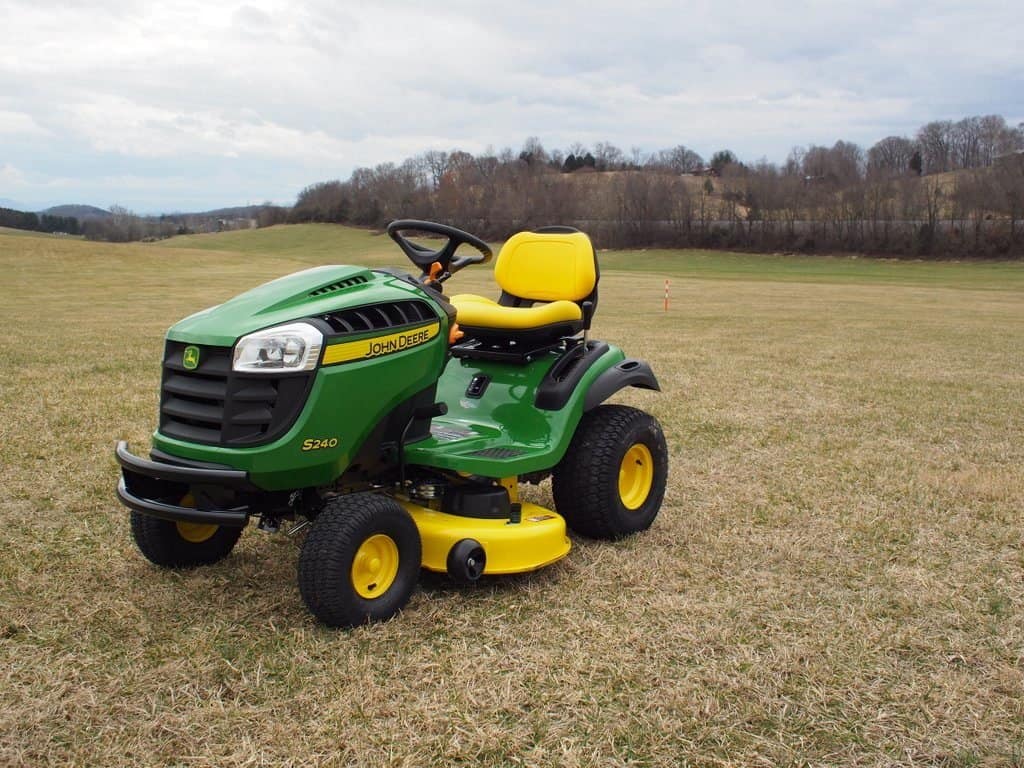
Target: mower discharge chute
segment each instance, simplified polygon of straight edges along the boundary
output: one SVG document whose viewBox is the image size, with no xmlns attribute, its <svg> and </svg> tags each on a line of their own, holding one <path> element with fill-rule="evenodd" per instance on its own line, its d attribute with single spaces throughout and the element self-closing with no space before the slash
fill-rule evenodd
<svg viewBox="0 0 1024 768">
<path fill-rule="evenodd" d="M 516 234 L 505 243 L 495 264 L 498 298 L 443 294 L 443 283 L 462 267 L 491 260 L 491 247 L 471 234 L 438 223 L 394 221 L 387 231 L 421 274 L 328 265 L 283 277 L 180 321 L 166 333 L 159 421 L 149 459 L 134 456 L 122 440 L 115 451 L 123 472 L 117 495 L 131 510 L 132 535 L 143 554 L 157 565 L 175 568 L 213 563 L 228 555 L 252 516 L 264 530 L 276 530 L 284 519 L 310 521 L 297 568 L 300 591 L 309 609 L 328 626 L 349 626 L 390 617 L 406 605 L 422 567 L 471 582 L 483 575 L 530 572 L 563 558 L 571 548 L 565 524 L 583 536 L 614 539 L 648 528 L 659 511 L 667 477 L 667 448 L 658 421 L 638 409 L 602 403 L 625 386 L 659 389 L 650 367 L 587 335 L 597 306 L 598 264 L 589 237 L 570 227 L 554 227 Z M 550 474 L 556 511 L 518 500 L 519 482 L 538 482 Z M 436 250 L 404 236 L 413 230 L 445 238 Z M 464 244 L 474 249 L 469 255 L 455 253 Z"/>
</svg>

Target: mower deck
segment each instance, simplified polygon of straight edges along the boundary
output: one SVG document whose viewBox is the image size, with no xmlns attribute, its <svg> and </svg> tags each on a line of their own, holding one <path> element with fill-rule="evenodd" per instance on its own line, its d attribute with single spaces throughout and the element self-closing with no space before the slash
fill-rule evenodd
<svg viewBox="0 0 1024 768">
<path fill-rule="evenodd" d="M 479 543 L 486 553 L 486 565 L 483 571 L 484 575 L 512 574 L 533 571 L 560 560 L 568 554 L 572 544 L 566 534 L 566 521 L 555 512 L 528 502 L 521 503 L 521 521 L 512 523 L 507 519 L 482 519 L 449 514 L 431 509 L 406 500 L 398 501 L 409 512 L 419 531 L 422 544 L 422 566 L 430 571 L 445 572 L 448 568 L 448 556 L 457 542 L 470 538 Z"/>
</svg>

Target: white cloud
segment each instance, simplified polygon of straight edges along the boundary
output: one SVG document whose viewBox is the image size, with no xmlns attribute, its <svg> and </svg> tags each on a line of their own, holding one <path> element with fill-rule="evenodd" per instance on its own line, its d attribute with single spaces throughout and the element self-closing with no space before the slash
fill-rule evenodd
<svg viewBox="0 0 1024 768">
<path fill-rule="evenodd" d="M 67 105 L 69 122 L 96 150 L 146 158 L 207 155 L 235 158 L 241 155 L 308 158 L 336 158 L 344 156 L 344 144 L 319 131 L 304 131 L 280 125 L 248 115 L 231 116 L 208 111 L 185 112 L 153 106 L 116 96 L 101 95 L 90 101 Z"/>
<path fill-rule="evenodd" d="M 22 112 L 0 110 L 0 135 L 46 136 L 48 132 L 36 122 L 32 115 Z"/>
<path fill-rule="evenodd" d="M 17 189 L 26 185 L 27 181 L 24 172 L 9 163 L 4 163 L 0 168 L 0 182 L 6 190 Z"/>
</svg>

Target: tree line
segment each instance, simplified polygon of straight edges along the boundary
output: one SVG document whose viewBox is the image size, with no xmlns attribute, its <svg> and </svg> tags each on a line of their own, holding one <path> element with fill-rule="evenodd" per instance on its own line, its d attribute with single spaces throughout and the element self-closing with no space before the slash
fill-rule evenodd
<svg viewBox="0 0 1024 768">
<path fill-rule="evenodd" d="M 0 226 L 83 235 L 89 239 L 119 242 L 158 239 L 175 235 L 299 222 L 328 222 L 380 227 L 395 218 L 424 218 L 450 223 L 499 240 L 519 230 L 554 223 L 573 224 L 590 233 L 599 247 L 695 247 L 744 249 L 756 251 L 854 252 L 903 257 L 1023 257 L 1024 244 L 1024 124 L 1014 127 L 998 114 L 926 123 L 911 136 L 887 136 L 867 149 L 848 141 L 794 148 L 784 163 L 744 162 L 726 148 L 706 158 L 685 144 L 648 153 L 637 147 L 624 150 L 609 142 L 549 149 L 533 136 L 518 149 L 488 150 L 476 155 L 458 149 L 428 151 L 403 161 L 355 169 L 347 180 L 321 181 L 304 188 L 291 208 L 268 204 L 201 214 L 140 216 L 115 205 L 107 218 L 84 220 L 0 209 Z"/>
<path fill-rule="evenodd" d="M 0 227 L 48 233 L 63 233 L 71 235 L 77 235 L 81 233 L 80 223 L 77 218 L 34 213 L 5 208 L 0 208 Z"/>
<path fill-rule="evenodd" d="M 1024 257 L 1024 124 L 1013 127 L 997 115 L 927 123 L 912 136 L 887 136 L 866 150 L 851 141 L 794 148 L 784 163 L 741 162 L 731 150 L 722 149 L 707 159 L 684 145 L 646 153 L 635 147 L 625 151 L 607 142 L 549 150 L 536 138 L 527 139 L 518 152 L 510 148 L 474 155 L 460 150 L 427 152 L 404 161 L 356 169 L 348 179 L 319 182 L 303 189 L 291 210 L 275 209 L 266 223 L 320 221 L 380 227 L 393 218 L 424 218 L 448 222 L 499 240 L 520 229 L 552 223 L 571 223 L 589 232 L 600 247 L 718 247 L 776 251 L 831 252 L 842 251 L 913 257 Z"/>
<path fill-rule="evenodd" d="M 287 222 L 287 209 L 267 204 L 205 213 L 167 214 L 149 216 L 138 215 L 121 206 L 110 206 L 110 216 L 84 221 L 80 231 L 86 239 L 112 242 L 153 241 L 180 235 L 226 231 L 269 226 Z"/>
</svg>

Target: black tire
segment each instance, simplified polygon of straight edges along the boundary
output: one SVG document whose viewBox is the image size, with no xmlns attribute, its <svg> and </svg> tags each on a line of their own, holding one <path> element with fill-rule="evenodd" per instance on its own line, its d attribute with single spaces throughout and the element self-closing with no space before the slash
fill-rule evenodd
<svg viewBox="0 0 1024 768">
<path fill-rule="evenodd" d="M 668 467 L 668 452 L 662 429 L 655 418 L 635 408 L 619 405 L 603 405 L 583 415 L 565 456 L 553 472 L 553 493 L 556 509 L 574 532 L 590 538 L 614 540 L 649 528 L 658 514 L 664 496 Z M 632 470 L 638 478 L 635 485 L 629 482 L 624 497 L 619 473 L 627 471 L 626 459 L 628 451 L 638 469 Z"/>
<path fill-rule="evenodd" d="M 375 493 L 361 493 L 337 497 L 328 501 L 316 518 L 301 550 L 298 568 L 298 580 L 300 593 L 309 610 L 323 623 L 332 627 L 351 627 L 392 617 L 406 605 L 417 583 L 422 560 L 421 543 L 418 530 L 410 515 L 394 500 Z M 370 562 L 385 563 L 375 568 L 368 564 L 363 570 L 355 567 L 358 554 L 362 560 L 373 556 L 375 543 L 389 550 Z M 366 573 L 380 576 L 386 583 L 378 594 L 372 594 L 378 586 Z M 397 556 L 397 569 L 389 579 L 387 564 L 392 555 Z"/>
<path fill-rule="evenodd" d="M 132 510 L 131 515 L 131 529 L 135 542 L 144 556 L 156 565 L 171 568 L 188 568 L 213 564 L 223 559 L 231 552 L 241 535 L 244 527 L 215 526 L 205 527 L 158 519 Z"/>
</svg>

